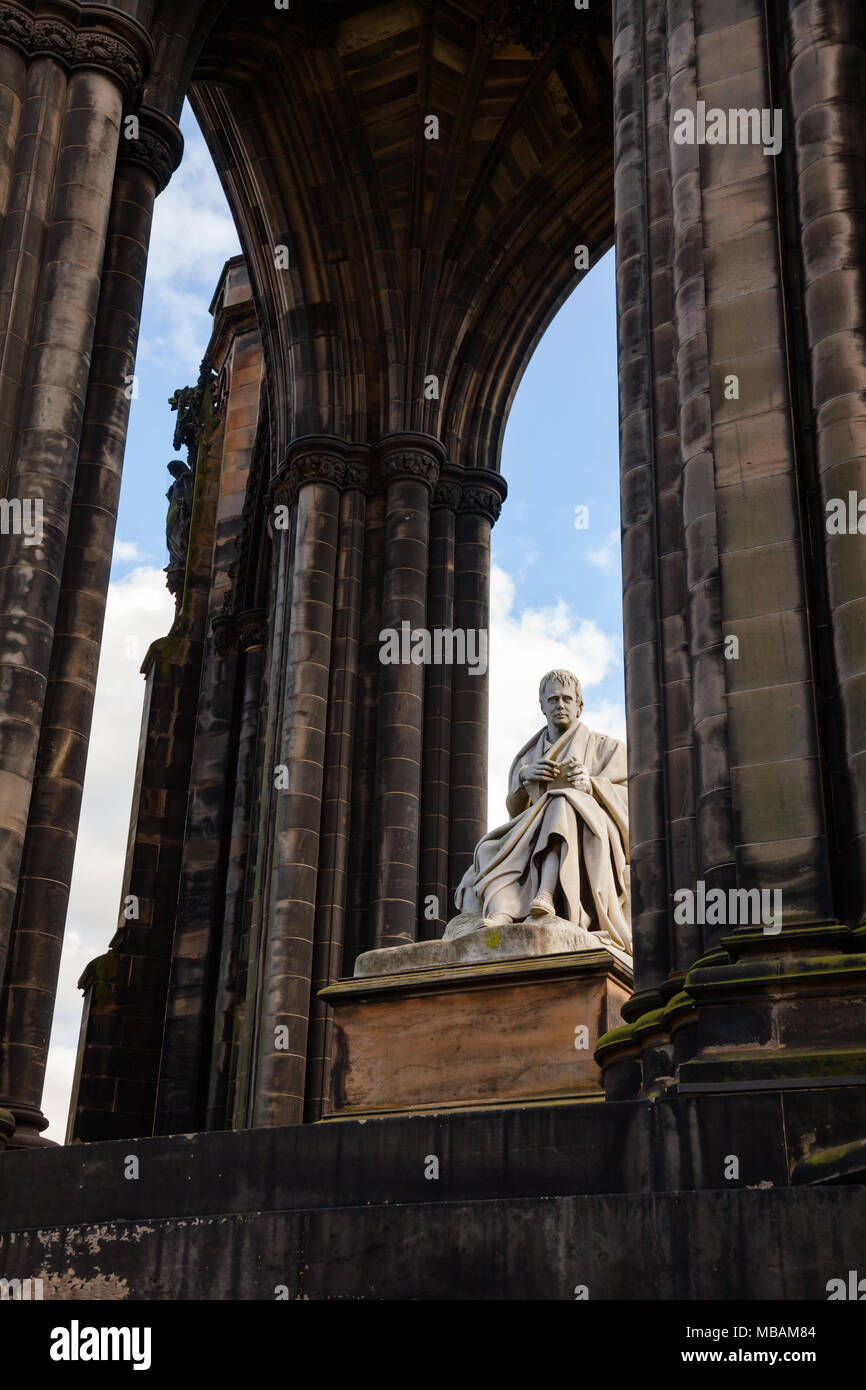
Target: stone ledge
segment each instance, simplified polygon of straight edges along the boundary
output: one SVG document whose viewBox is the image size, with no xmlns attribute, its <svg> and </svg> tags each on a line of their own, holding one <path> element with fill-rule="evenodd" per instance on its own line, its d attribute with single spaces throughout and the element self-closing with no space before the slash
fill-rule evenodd
<svg viewBox="0 0 866 1390">
<path fill-rule="evenodd" d="M 402 946 L 372 950 L 359 955 L 355 965 L 355 978 L 363 978 L 440 967 L 536 958 L 566 953 L 601 953 L 618 961 L 632 978 L 631 957 L 608 942 L 605 938 L 564 919 L 556 918 L 498 926 L 486 926 L 479 917 L 477 927 L 452 938 L 408 943 Z"/>
</svg>

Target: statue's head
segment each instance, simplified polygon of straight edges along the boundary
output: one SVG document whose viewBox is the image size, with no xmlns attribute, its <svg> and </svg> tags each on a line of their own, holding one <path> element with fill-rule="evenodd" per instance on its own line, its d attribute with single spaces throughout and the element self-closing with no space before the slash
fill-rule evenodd
<svg viewBox="0 0 866 1390">
<path fill-rule="evenodd" d="M 176 480 L 188 471 L 188 465 L 181 460 L 176 459 L 168 462 L 167 469 Z"/>
<path fill-rule="evenodd" d="M 542 679 L 539 688 L 540 707 L 553 728 L 566 729 L 578 720 L 583 708 L 583 700 L 580 682 L 574 674 L 563 669 L 549 671 Z"/>
</svg>

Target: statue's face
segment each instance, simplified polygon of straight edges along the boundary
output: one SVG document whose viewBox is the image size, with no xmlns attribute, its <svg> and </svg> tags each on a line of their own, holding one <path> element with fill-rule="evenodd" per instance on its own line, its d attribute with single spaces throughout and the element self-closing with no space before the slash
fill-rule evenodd
<svg viewBox="0 0 866 1390">
<path fill-rule="evenodd" d="M 574 687 L 551 681 L 545 688 L 543 703 L 544 711 L 550 723 L 557 729 L 566 729 L 578 720 L 578 707 L 576 693 Z"/>
</svg>

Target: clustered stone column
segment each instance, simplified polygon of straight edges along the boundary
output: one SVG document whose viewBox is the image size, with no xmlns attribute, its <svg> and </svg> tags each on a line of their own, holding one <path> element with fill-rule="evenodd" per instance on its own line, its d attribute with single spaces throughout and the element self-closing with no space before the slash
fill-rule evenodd
<svg viewBox="0 0 866 1390">
<path fill-rule="evenodd" d="M 459 881 L 471 861 L 477 841 L 487 829 L 489 652 L 484 672 L 468 663 L 455 666 L 453 682 L 449 830 L 449 907 Z M 455 629 L 465 632 L 489 634 L 490 546 L 491 527 L 498 518 L 506 490 L 503 479 L 479 470 L 466 470 L 456 522 L 454 604 Z"/>
<path fill-rule="evenodd" d="M 307 1063 L 305 1119 L 320 1119 L 323 1099 L 328 1092 L 333 1045 L 332 1012 L 318 996 L 318 992 L 339 975 L 343 956 L 348 882 L 361 602 L 364 556 L 366 498 L 370 485 L 370 466 L 364 455 L 347 460 L 341 496 L 322 810 Z"/>
<path fill-rule="evenodd" d="M 417 938 L 417 889 L 423 736 L 424 673 L 423 666 L 402 662 L 383 666 L 380 673 L 376 777 L 376 862 L 370 902 L 372 932 L 377 946 L 392 946 Z M 444 459 L 444 450 L 418 447 L 422 439 L 385 440 L 381 446 L 381 470 L 387 486 L 386 507 L 385 562 L 382 628 L 400 633 L 402 622 L 409 622 L 411 630 L 426 629 L 429 556 L 430 497 Z"/>
<path fill-rule="evenodd" d="M 448 859 L 450 801 L 451 726 L 454 667 L 444 663 L 427 667 L 424 694 L 424 728 L 422 782 L 424 793 L 420 830 L 419 859 L 419 900 L 423 909 L 420 921 L 419 939 L 436 938 L 448 916 L 449 886 Z M 458 470 L 446 466 L 432 494 L 429 545 L 430 567 L 428 602 L 428 620 L 430 628 L 452 629 L 454 624 L 455 554 L 456 517 L 462 493 Z M 435 912 L 427 915 L 424 900 L 432 898 Z"/>
<path fill-rule="evenodd" d="M 804 323 L 814 437 L 814 458 L 823 524 L 823 582 L 832 636 L 832 659 L 838 675 L 838 713 L 827 700 L 832 673 L 824 669 L 819 700 L 838 736 L 830 794 L 840 821 L 837 909 L 866 932 L 866 692 L 862 637 L 866 615 L 866 547 L 862 533 L 827 533 L 827 506 L 833 499 L 866 498 L 866 328 L 862 308 L 866 300 L 866 269 L 862 252 L 866 241 L 866 150 L 863 139 L 866 103 L 863 74 L 866 63 L 866 18 L 858 8 L 816 0 L 787 0 L 784 24 L 784 72 L 780 82 L 781 98 L 789 112 L 792 138 L 791 177 L 796 189 Z"/>
<path fill-rule="evenodd" d="M 354 951 L 385 942 L 413 941 L 430 929 L 421 907 L 432 895 L 447 916 L 449 859 L 463 868 L 486 824 L 486 673 L 464 681 L 463 667 L 381 660 L 384 634 L 470 627 L 488 634 L 489 530 L 506 489 L 500 478 L 447 464 L 443 447 L 430 435 L 387 436 L 374 446 L 351 446 L 334 438 L 312 437 L 295 442 L 271 492 L 272 507 L 280 509 L 270 703 L 274 733 L 265 739 L 262 826 L 273 822 L 271 861 L 262 865 L 261 935 L 254 948 L 245 1009 L 253 1024 L 253 1100 L 247 1112 L 253 1123 L 272 1124 L 319 1118 L 327 1091 L 334 1039 L 328 1010 L 317 998 L 319 988 L 351 968 Z M 448 759 L 454 721 L 461 760 L 460 790 L 451 802 Z M 454 808 L 468 844 L 450 844 L 450 817 Z"/>
<path fill-rule="evenodd" d="M 205 1125 L 208 1129 L 221 1128 L 231 1105 L 232 1054 L 235 1046 L 234 1021 L 239 1002 L 237 985 L 239 969 L 238 948 L 242 933 L 246 894 L 246 874 L 249 846 L 261 694 L 267 636 L 266 615 L 260 611 L 242 613 L 214 624 L 215 644 L 219 657 L 239 653 L 243 661 L 243 679 L 239 727 L 235 762 L 236 774 L 222 917 L 222 926 L 208 1085 Z"/>
<path fill-rule="evenodd" d="M 861 241 L 866 210 L 860 130 L 866 30 L 861 16 L 827 0 L 788 0 L 781 8 L 746 0 L 719 9 L 660 0 L 615 0 L 614 46 L 624 610 L 636 993 L 623 1011 L 628 1023 L 600 1043 L 609 1096 L 767 1085 L 804 1086 L 812 1076 L 841 1085 L 862 1075 L 863 952 L 866 726 L 863 719 L 862 620 L 865 567 L 862 535 L 828 533 L 827 503 L 864 488 L 864 334 L 851 308 L 862 296 L 862 271 L 850 249 Z M 709 107 L 769 115 L 780 139 L 776 148 L 731 134 L 721 145 L 674 139 L 675 113 L 696 111 L 699 100 Z M 711 912 L 697 905 L 717 893 Z"/>
<path fill-rule="evenodd" d="M 291 573 L 285 564 L 286 585 L 274 598 L 286 611 L 281 663 L 286 679 L 278 709 L 278 728 L 273 767 L 265 767 L 264 776 L 277 779 L 272 854 L 260 988 L 261 996 L 254 1123 L 263 1124 L 286 1122 L 285 1116 L 298 1117 L 304 1098 L 322 800 L 339 527 L 340 490 L 346 462 L 341 454 L 324 446 L 312 454 L 301 444 L 289 456 L 286 480 L 274 490 L 274 505 L 287 509 L 291 529 L 280 528 L 280 550 L 292 549 Z"/>
<path fill-rule="evenodd" d="M 120 127 L 151 57 L 148 37 L 131 19 L 106 10 L 97 27 L 77 30 L 78 6 L 67 5 L 54 17 L 37 17 L 15 5 L 0 4 L 0 103 L 9 118 L 0 163 L 0 329 L 5 345 L 0 371 L 0 466 L 7 496 L 41 505 L 44 535 L 36 544 L 25 534 L 4 536 L 0 576 L 0 800 L 0 975 L 5 964 L 0 1055 L 0 1096 L 16 1118 L 15 1147 L 37 1143 L 46 1123 L 39 1108 L 75 844 L 112 547 L 153 203 L 179 160 L 182 143 L 174 122 L 142 109 L 123 132 Z"/>
</svg>

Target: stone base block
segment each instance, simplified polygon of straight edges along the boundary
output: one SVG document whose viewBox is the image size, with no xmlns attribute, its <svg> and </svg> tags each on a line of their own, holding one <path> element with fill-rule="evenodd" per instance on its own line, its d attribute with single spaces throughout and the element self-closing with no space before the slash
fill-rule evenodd
<svg viewBox="0 0 866 1390">
<path fill-rule="evenodd" d="M 606 950 L 577 952 L 501 962 L 451 966 L 342 980 L 320 992 L 336 1015 L 336 1046 L 327 1119 L 413 1112 L 425 1112 L 557 1100 L 602 1099 L 601 1073 L 592 1056 L 600 1034 L 621 1024 L 621 1006 L 631 994 L 631 971 Z"/>
<path fill-rule="evenodd" d="M 367 951 L 357 958 L 354 971 L 355 976 L 391 975 L 399 971 L 546 956 L 558 953 L 605 950 L 632 970 L 632 957 L 616 947 L 605 933 L 595 933 L 557 916 L 498 926 L 489 925 L 481 918 L 467 915 L 453 921 L 464 921 L 471 926 L 444 938 Z"/>
</svg>

